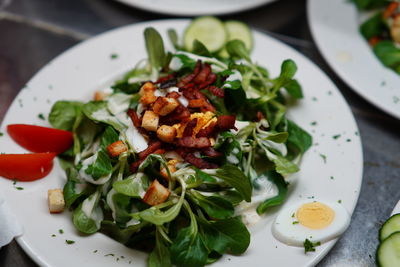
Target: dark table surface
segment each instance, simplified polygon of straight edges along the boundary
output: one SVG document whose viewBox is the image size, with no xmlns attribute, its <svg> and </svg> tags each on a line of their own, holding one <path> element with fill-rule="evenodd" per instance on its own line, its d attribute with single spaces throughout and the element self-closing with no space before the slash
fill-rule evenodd
<svg viewBox="0 0 400 267">
<path fill-rule="evenodd" d="M 387 219 L 396 203 L 400 198 L 400 134 L 400 121 L 393 118 L 374 107 L 352 91 L 328 66 L 316 47 L 309 30 L 306 14 L 306 0 L 279 0 L 274 3 L 249 11 L 222 17 L 226 19 L 236 19 L 241 20 L 258 29 L 263 31 L 288 44 L 307 56 L 330 76 L 347 100 L 355 116 L 362 137 L 364 158 L 364 170 L 363 181 L 359 200 L 352 218 L 352 222 L 349 228 L 326 257 L 317 266 L 374 266 L 376 249 L 378 243 L 377 234 L 382 222 Z M 124 25 L 144 21 L 167 18 L 167 16 L 145 12 L 108 0 L 0 0 L 0 123 L 14 98 L 26 82 L 42 67 L 50 60 L 75 44 L 96 34 Z M 0 266 L 37 266 L 14 241 L 0 250 Z"/>
</svg>

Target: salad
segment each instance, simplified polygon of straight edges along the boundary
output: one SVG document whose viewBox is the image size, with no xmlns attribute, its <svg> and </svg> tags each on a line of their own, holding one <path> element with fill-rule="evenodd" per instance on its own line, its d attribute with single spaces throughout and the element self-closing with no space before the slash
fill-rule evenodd
<svg viewBox="0 0 400 267">
<path fill-rule="evenodd" d="M 363 36 L 369 43 L 375 54 L 384 65 L 392 69 L 397 73 L 400 73 L 400 60 L 399 56 L 400 52 L 400 3 L 397 1 L 375 0 L 354 0 L 358 8 L 364 10 L 374 10 L 373 15 L 360 26 L 360 31 Z"/>
<path fill-rule="evenodd" d="M 68 179 L 63 190 L 66 206 L 71 210 L 73 223 L 80 232 L 90 234 L 101 232 L 130 247 L 149 252 L 148 266 L 202 266 L 215 262 L 224 254 L 243 254 L 250 244 L 250 234 L 241 216 L 244 211 L 254 208 L 259 216 L 272 207 L 280 204 L 286 199 L 288 184 L 284 177 L 298 171 L 301 157 L 312 144 L 311 136 L 285 115 L 289 104 L 303 97 L 301 86 L 294 77 L 297 69 L 295 62 L 290 59 L 283 61 L 279 77 L 271 77 L 266 69 L 255 62 L 249 55 L 253 45 L 251 32 L 246 25 L 236 21 L 222 22 L 212 17 L 202 17 L 192 21 L 184 33 L 182 43 L 174 29 L 167 32 L 176 51 L 166 51 L 160 34 L 153 28 L 148 28 L 143 32 L 148 56 L 107 90 L 95 92 L 94 101 L 84 102 L 62 100 L 53 104 L 48 120 L 54 128 L 72 132 L 73 146 L 58 156 Z"/>
</svg>

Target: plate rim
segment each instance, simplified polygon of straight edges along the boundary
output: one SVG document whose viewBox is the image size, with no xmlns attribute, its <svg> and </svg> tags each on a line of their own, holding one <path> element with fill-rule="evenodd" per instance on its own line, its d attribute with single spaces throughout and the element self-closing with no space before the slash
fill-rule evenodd
<svg viewBox="0 0 400 267">
<path fill-rule="evenodd" d="M 329 66 L 339 78 L 345 82 L 355 93 L 377 108 L 396 119 L 400 119 L 400 108 L 397 112 L 387 106 L 376 98 L 372 97 L 369 93 L 359 88 L 360 87 L 352 78 L 348 76 L 342 68 L 336 65 L 334 61 L 330 60 L 328 50 L 324 47 L 322 39 L 317 37 L 318 35 L 314 26 L 315 25 L 312 20 L 312 14 L 311 7 L 316 0 L 308 0 L 306 4 L 307 21 L 313 40 L 316 44 L 318 50 L 326 62 Z M 350 2 L 344 1 L 341 5 L 350 4 Z M 361 34 L 358 32 L 356 32 L 357 36 L 361 39 Z M 385 70 L 388 68 L 382 65 L 382 69 Z M 379 60 L 376 58 L 377 62 Z M 372 51 L 369 52 L 373 53 Z M 330 1 L 336 1 L 332 0 Z"/>
<path fill-rule="evenodd" d="M 29 80 L 27 84 L 39 74 L 50 66 L 52 62 L 66 55 L 73 50 L 77 49 L 88 42 L 96 42 L 97 39 L 102 37 L 102 36 L 114 31 L 123 31 L 127 28 L 143 25 L 163 22 L 167 21 L 171 23 L 180 22 L 187 22 L 191 19 L 179 18 L 172 18 L 170 19 L 165 19 L 153 20 L 130 24 L 109 30 L 78 43 L 72 46 L 52 59 L 37 71 Z M 355 130 L 359 131 L 357 123 L 349 105 L 339 89 L 326 73 L 315 63 L 303 54 L 289 45 L 266 33 L 255 28 L 251 28 L 256 32 L 271 39 L 274 41 L 296 53 L 297 55 L 310 64 L 333 86 L 336 91 L 336 97 L 340 98 L 344 103 L 348 113 L 349 113 L 352 123 L 354 124 Z M 364 168 L 363 167 L 363 151 L 361 135 L 358 139 L 357 152 L 360 162 L 358 168 L 358 172 L 360 175 L 359 179 L 360 181 L 357 185 L 355 197 L 355 201 L 351 205 L 351 214 L 353 214 L 358 201 L 362 184 Z M 34 262 L 41 266 L 49 266 L 43 258 L 34 252 L 24 239 L 24 234 L 16 238 L 17 243 L 21 246 Z M 307 266 L 313 266 L 325 257 L 343 234 L 327 243 L 325 248 L 314 257 Z M 19 98 L 22 91 L 22 89 L 14 99 L 11 105 Z M 4 124 L 4 120 L 7 116 L 10 109 L 8 109 L 0 126 Z"/>
<path fill-rule="evenodd" d="M 236 7 L 223 11 L 222 10 L 216 11 L 209 10 L 203 11 L 196 11 L 195 9 L 191 10 L 185 9 L 179 9 L 176 11 L 172 11 L 168 9 L 164 10 L 160 8 L 155 9 L 147 4 L 143 1 L 137 0 L 114 0 L 131 7 L 146 11 L 147 12 L 162 14 L 167 15 L 181 16 L 183 17 L 192 16 L 215 15 L 225 15 L 244 12 L 258 7 L 272 3 L 279 0 L 262 0 L 246 6 L 245 7 L 241 6 Z M 246 2 L 245 0 L 240 2 Z"/>
</svg>

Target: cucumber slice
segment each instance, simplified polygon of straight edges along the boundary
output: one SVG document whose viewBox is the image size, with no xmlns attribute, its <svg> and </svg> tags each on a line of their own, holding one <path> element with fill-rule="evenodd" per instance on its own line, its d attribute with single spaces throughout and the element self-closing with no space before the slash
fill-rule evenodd
<svg viewBox="0 0 400 267">
<path fill-rule="evenodd" d="M 388 219 L 382 226 L 379 233 L 379 238 L 381 242 L 383 241 L 394 232 L 400 231 L 400 213 L 396 214 L 395 214 Z"/>
<path fill-rule="evenodd" d="M 204 44 L 211 53 L 216 52 L 223 48 L 227 40 L 227 33 L 223 23 L 218 19 L 214 17 L 209 16 L 205 16 L 193 20 L 187 28 L 184 34 L 184 46 L 188 51 L 192 51 L 193 47 L 193 41 L 196 39 Z"/>
<path fill-rule="evenodd" d="M 376 257 L 377 263 L 378 266 L 383 267 L 389 267 L 400 266 L 400 232 L 394 232 L 381 243 L 378 248 Z"/>
<path fill-rule="evenodd" d="M 248 25 L 242 22 L 233 20 L 230 20 L 225 22 L 225 27 L 228 33 L 228 40 L 232 40 L 236 39 L 240 40 L 244 42 L 246 48 L 250 51 L 252 50 L 253 46 L 253 38 L 252 33 Z"/>
</svg>

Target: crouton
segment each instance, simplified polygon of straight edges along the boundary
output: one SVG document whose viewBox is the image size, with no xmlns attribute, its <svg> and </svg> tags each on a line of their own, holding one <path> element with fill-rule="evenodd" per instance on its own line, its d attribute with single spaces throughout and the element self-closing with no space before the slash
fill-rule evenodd
<svg viewBox="0 0 400 267">
<path fill-rule="evenodd" d="M 120 155 L 122 153 L 128 150 L 128 147 L 123 143 L 124 142 L 120 140 L 108 145 L 106 149 L 107 149 L 108 153 L 111 157 L 116 157 Z"/>
<path fill-rule="evenodd" d="M 144 95 L 147 93 L 153 93 L 154 95 L 154 90 L 155 92 L 156 88 L 154 84 L 150 82 L 145 82 L 147 83 L 144 83 L 139 92 L 139 95 L 143 96 Z"/>
<path fill-rule="evenodd" d="M 65 205 L 64 197 L 62 189 L 49 189 L 48 192 L 48 205 L 50 213 L 59 213 L 63 212 Z"/>
<path fill-rule="evenodd" d="M 172 112 L 173 111 L 179 106 L 179 102 L 174 98 L 162 97 L 158 97 L 153 106 L 153 111 L 157 114 L 164 116 Z"/>
<path fill-rule="evenodd" d="M 141 96 L 140 100 L 139 100 L 142 104 L 147 105 L 154 103 L 157 99 L 157 98 L 154 93 L 156 89 L 156 87 L 150 82 L 146 82 L 141 88 L 139 92 L 139 93 Z"/>
<path fill-rule="evenodd" d="M 176 166 L 176 165 L 179 161 L 175 159 L 167 162 L 167 166 L 170 173 L 171 174 L 177 171 Z M 169 180 L 169 178 L 167 170 L 165 167 L 161 167 L 160 172 L 161 175 L 167 180 Z"/>
<path fill-rule="evenodd" d="M 168 143 L 172 143 L 173 142 L 175 138 L 177 133 L 176 128 L 166 125 L 161 125 L 157 130 L 157 137 L 161 140 Z"/>
<path fill-rule="evenodd" d="M 142 127 L 149 131 L 157 131 L 159 120 L 159 116 L 155 113 L 153 111 L 147 110 L 144 114 L 142 120 Z"/>
<path fill-rule="evenodd" d="M 170 191 L 158 182 L 158 180 L 154 180 L 147 190 L 143 198 L 143 201 L 149 205 L 154 206 L 162 203 L 169 197 Z"/>
<path fill-rule="evenodd" d="M 108 94 L 102 91 L 96 91 L 94 95 L 94 101 L 101 101 L 105 99 L 108 95 Z"/>
</svg>

